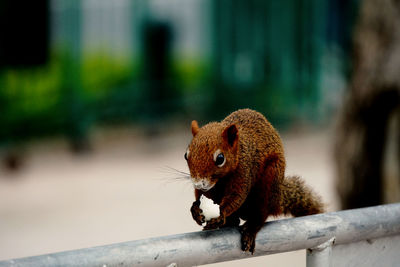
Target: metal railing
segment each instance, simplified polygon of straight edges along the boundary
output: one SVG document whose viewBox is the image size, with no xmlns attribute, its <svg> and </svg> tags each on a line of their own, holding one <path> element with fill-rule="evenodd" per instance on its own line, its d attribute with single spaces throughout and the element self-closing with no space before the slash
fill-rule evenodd
<svg viewBox="0 0 400 267">
<path fill-rule="evenodd" d="M 240 234 L 236 228 L 229 228 L 217 230 L 188 233 L 147 239 L 96 247 L 4 261 L 0 261 L 0 266 L 130 266 L 192 266 L 246 258 L 304 249 L 307 249 L 307 266 L 398 266 L 400 259 L 400 203 L 394 204 L 301 217 L 267 222 L 258 234 L 256 241 L 256 250 L 254 255 L 240 251 Z"/>
</svg>

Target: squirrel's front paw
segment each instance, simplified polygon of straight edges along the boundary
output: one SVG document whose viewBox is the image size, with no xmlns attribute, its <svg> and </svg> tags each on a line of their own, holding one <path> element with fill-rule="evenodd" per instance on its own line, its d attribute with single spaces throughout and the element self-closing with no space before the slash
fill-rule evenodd
<svg viewBox="0 0 400 267">
<path fill-rule="evenodd" d="M 201 214 L 204 212 L 200 209 L 199 205 L 199 201 L 195 201 L 192 206 L 191 209 L 192 216 L 194 220 L 195 220 L 197 224 L 202 225 L 205 221 L 205 217 Z"/>
<path fill-rule="evenodd" d="M 208 220 L 206 226 L 204 226 L 203 230 L 207 230 L 216 229 L 222 227 L 226 222 L 226 217 L 221 214 L 219 217 L 211 219 L 209 222 Z"/>
</svg>

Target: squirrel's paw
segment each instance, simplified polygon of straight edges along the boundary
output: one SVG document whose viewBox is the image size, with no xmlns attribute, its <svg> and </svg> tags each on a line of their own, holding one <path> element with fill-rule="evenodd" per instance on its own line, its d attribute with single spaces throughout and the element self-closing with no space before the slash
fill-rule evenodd
<svg viewBox="0 0 400 267">
<path fill-rule="evenodd" d="M 257 235 L 247 232 L 244 226 L 240 227 L 241 239 L 241 249 L 245 252 L 251 252 L 251 254 L 253 254 L 255 249 L 255 236 Z"/>
<path fill-rule="evenodd" d="M 219 217 L 211 219 L 209 222 L 208 220 L 206 226 L 204 226 L 203 230 L 207 230 L 216 229 L 221 227 L 225 225 L 226 221 L 226 217 L 221 214 Z"/>
<path fill-rule="evenodd" d="M 205 221 L 205 217 L 201 214 L 204 212 L 200 209 L 198 201 L 194 202 L 191 208 L 191 211 L 193 219 L 195 220 L 197 224 L 202 225 Z"/>
</svg>

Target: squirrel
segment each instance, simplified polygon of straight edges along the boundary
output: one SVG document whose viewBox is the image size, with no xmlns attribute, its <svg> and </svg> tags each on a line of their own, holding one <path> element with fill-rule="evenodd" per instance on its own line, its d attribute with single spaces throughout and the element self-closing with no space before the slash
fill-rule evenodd
<svg viewBox="0 0 400 267">
<path fill-rule="evenodd" d="M 241 250 L 254 253 L 256 235 L 264 224 L 268 216 L 276 216 L 281 214 L 297 216 L 304 216 L 323 212 L 324 208 L 320 197 L 304 184 L 303 180 L 297 176 L 285 177 L 285 160 L 283 147 L 281 139 L 277 131 L 261 113 L 248 109 L 241 109 L 232 113 L 220 122 L 211 122 L 200 128 L 196 120 L 192 121 L 191 128 L 193 138 L 184 156 L 189 167 L 191 180 L 195 189 L 195 200 L 192 205 L 191 210 L 193 219 L 201 226 L 205 219 L 200 208 L 200 196 L 204 195 L 220 205 L 220 216 L 207 222 L 203 230 L 215 229 L 223 227 L 238 227 L 241 219 L 246 222 L 239 227 L 241 235 Z"/>
</svg>

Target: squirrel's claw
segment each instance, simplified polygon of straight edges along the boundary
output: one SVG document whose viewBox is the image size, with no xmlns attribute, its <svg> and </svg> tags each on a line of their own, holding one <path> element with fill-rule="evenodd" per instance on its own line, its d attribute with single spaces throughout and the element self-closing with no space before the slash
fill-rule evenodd
<svg viewBox="0 0 400 267">
<path fill-rule="evenodd" d="M 246 236 L 242 236 L 241 249 L 245 252 L 251 252 L 251 254 L 254 254 L 255 244 L 255 238 L 248 235 L 244 235 Z"/>
<path fill-rule="evenodd" d="M 203 230 L 207 230 L 216 229 L 223 226 L 226 222 L 225 216 L 221 215 L 219 217 L 211 219 L 210 222 L 209 220 Z"/>
<path fill-rule="evenodd" d="M 197 200 L 196 202 L 194 202 L 191 208 L 191 211 L 193 219 L 195 220 L 197 224 L 201 225 L 205 222 L 205 218 L 202 214 L 203 212 L 200 208 L 198 202 L 197 204 Z"/>
<path fill-rule="evenodd" d="M 239 227 L 239 230 L 241 234 L 241 249 L 245 252 L 251 252 L 251 254 L 254 254 L 255 246 L 255 234 L 252 234 L 248 232 L 246 225 Z"/>
</svg>

